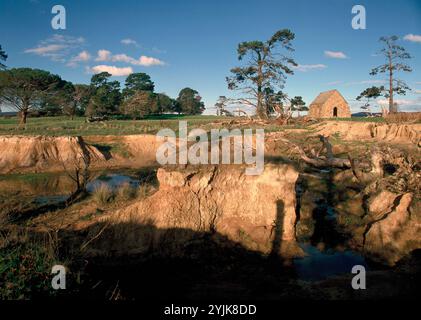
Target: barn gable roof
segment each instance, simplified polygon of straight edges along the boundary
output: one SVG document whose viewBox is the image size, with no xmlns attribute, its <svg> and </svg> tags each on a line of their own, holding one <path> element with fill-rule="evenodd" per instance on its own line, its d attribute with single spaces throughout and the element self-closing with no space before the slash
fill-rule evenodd
<svg viewBox="0 0 421 320">
<path fill-rule="evenodd" d="M 340 97 L 345 100 L 338 90 L 334 89 L 335 90 L 331 90 L 323 92 L 320 93 L 311 104 L 322 105 L 327 102 L 327 100 L 331 97 L 336 94 L 339 94 Z"/>
</svg>

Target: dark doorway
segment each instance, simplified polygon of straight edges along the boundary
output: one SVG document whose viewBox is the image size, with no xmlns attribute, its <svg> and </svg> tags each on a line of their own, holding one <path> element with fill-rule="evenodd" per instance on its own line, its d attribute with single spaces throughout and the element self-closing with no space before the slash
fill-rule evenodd
<svg viewBox="0 0 421 320">
<path fill-rule="evenodd" d="M 338 115 L 338 111 L 337 107 L 334 107 L 333 110 L 333 117 L 337 117 Z"/>
</svg>

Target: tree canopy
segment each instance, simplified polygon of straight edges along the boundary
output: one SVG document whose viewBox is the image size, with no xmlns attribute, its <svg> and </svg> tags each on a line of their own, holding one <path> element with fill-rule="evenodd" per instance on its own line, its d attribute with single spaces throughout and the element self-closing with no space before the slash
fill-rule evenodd
<svg viewBox="0 0 421 320">
<path fill-rule="evenodd" d="M 112 75 L 106 72 L 103 72 L 98 74 L 93 75 L 91 79 L 91 94 L 90 98 L 89 103 L 86 110 L 86 115 L 90 116 L 109 115 L 114 113 L 117 111 L 121 101 L 120 83 L 117 81 L 109 81 L 109 79 Z"/>
<path fill-rule="evenodd" d="M 177 103 L 179 104 L 180 111 L 185 114 L 192 115 L 196 114 L 200 114 L 204 111 L 205 107 L 203 101 L 202 103 L 201 98 L 197 91 L 193 89 L 189 88 L 185 88 L 180 91 L 177 99 Z"/>
<path fill-rule="evenodd" d="M 386 61 L 385 63 L 372 69 L 369 75 L 377 75 L 383 73 L 388 73 L 389 79 L 389 86 L 388 90 L 383 90 L 383 96 L 389 99 L 389 112 L 397 112 L 394 102 L 394 93 L 401 95 L 405 95 L 407 90 L 410 90 L 407 84 L 403 81 L 395 77 L 395 74 L 400 71 L 407 72 L 411 72 L 412 70 L 410 66 L 404 63 L 404 61 L 411 58 L 410 54 L 406 50 L 405 48 L 395 43 L 399 39 L 396 35 L 388 37 L 381 37 L 379 41 L 385 46 L 380 50 L 379 54 L 383 55 Z"/>
<path fill-rule="evenodd" d="M 308 106 L 307 108 L 306 104 L 301 96 L 296 96 L 290 100 L 292 111 L 297 111 L 298 113 L 301 111 L 308 111 Z"/>
<path fill-rule="evenodd" d="M 366 103 L 362 106 L 360 107 L 364 110 L 368 110 L 366 111 L 371 114 L 370 107 L 370 102 L 372 99 L 376 99 L 381 96 L 384 91 L 385 91 L 385 87 L 383 86 L 379 87 L 373 86 L 371 87 L 366 89 L 359 94 L 356 98 L 356 100 L 360 101 L 362 99 L 366 99 Z"/>
<path fill-rule="evenodd" d="M 156 106 L 156 100 L 155 96 L 152 92 L 148 91 L 141 90 L 135 92 L 132 96 L 124 101 L 121 108 L 123 114 L 131 116 L 134 119 L 138 118 L 142 118 L 152 113 L 152 111 Z"/>
<path fill-rule="evenodd" d="M 137 91 L 148 91 L 153 92 L 154 90 L 154 84 L 151 79 L 150 76 L 145 73 L 133 73 L 126 78 L 125 83 L 125 87 L 123 90 L 123 95 L 126 99 L 127 98 L 131 96 Z"/>
<path fill-rule="evenodd" d="M 61 79 L 58 75 L 54 75 L 47 71 L 38 69 L 24 68 L 13 68 L 5 71 L 0 71 L 0 99 L 19 112 L 20 118 L 20 122 L 22 125 L 26 124 L 27 115 L 30 111 L 35 109 L 52 97 L 63 83 Z"/>
</svg>

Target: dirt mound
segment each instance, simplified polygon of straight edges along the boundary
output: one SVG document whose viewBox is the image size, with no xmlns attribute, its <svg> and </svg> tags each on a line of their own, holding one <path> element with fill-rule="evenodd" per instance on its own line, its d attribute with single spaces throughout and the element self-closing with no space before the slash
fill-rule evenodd
<svg viewBox="0 0 421 320">
<path fill-rule="evenodd" d="M 275 252 L 285 256 L 292 256 L 302 253 L 295 241 L 296 204 L 295 186 L 299 174 L 292 165 L 267 165 L 262 176 L 245 176 L 243 166 L 211 166 L 198 169 L 184 169 L 174 170 L 162 168 L 158 170 L 159 190 L 148 198 L 112 214 L 107 220 L 114 224 L 123 223 L 153 225 L 153 234 L 146 234 L 135 239 L 129 235 L 124 239 L 116 241 L 107 241 L 106 250 L 117 251 L 128 248 L 142 252 L 149 250 L 153 247 L 162 247 L 162 241 L 171 239 L 168 250 L 175 253 L 192 239 L 178 235 L 176 239 L 169 234 L 167 230 L 179 230 L 183 229 L 201 232 L 216 232 L 250 249 L 266 253 Z"/>
<path fill-rule="evenodd" d="M 85 143 L 81 137 L 57 137 L 37 136 L 33 137 L 23 136 L 2 136 L 0 139 L 0 172 L 5 173 L 13 171 L 24 171 L 25 169 L 35 171 L 51 171 L 63 169 L 63 164 L 70 165 L 78 159 L 84 154 L 89 156 L 92 163 L 105 161 L 104 155 L 96 148 Z"/>
<path fill-rule="evenodd" d="M 342 139 L 349 140 L 371 140 L 409 144 L 414 144 L 421 147 L 421 124 L 389 124 L 383 123 L 363 122 L 327 121 L 320 124 L 313 125 L 312 128 L 317 134 L 328 135 L 332 135 L 336 133 L 339 133 Z"/>
<path fill-rule="evenodd" d="M 140 158 L 146 162 L 156 162 L 156 152 L 159 147 L 163 142 L 158 141 L 155 135 L 129 135 L 123 137 L 123 143 L 126 145 L 129 152 L 134 158 Z"/>
</svg>

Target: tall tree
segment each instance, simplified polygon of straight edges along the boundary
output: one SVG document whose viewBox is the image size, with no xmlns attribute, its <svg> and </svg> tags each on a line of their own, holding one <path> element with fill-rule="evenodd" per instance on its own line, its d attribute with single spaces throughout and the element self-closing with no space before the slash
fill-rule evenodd
<svg viewBox="0 0 421 320">
<path fill-rule="evenodd" d="M 86 115 L 89 116 L 107 115 L 115 113 L 121 102 L 120 82 L 116 81 L 109 81 L 111 74 L 106 72 L 102 72 L 93 76 L 91 79 L 91 92 L 92 94 L 88 106 L 86 110 Z"/>
<path fill-rule="evenodd" d="M 5 51 L 3 50 L 1 44 L 0 46 L 0 61 L 6 61 L 7 57 L 8 57 Z M 0 70 L 2 70 L 6 69 L 6 66 L 0 62 Z"/>
<path fill-rule="evenodd" d="M 291 75 L 294 73 L 289 66 L 297 66 L 296 62 L 289 56 L 284 54 L 283 51 L 292 52 L 293 50 L 291 43 L 295 36 L 290 30 L 286 29 L 278 30 L 268 41 L 253 41 L 239 43 L 237 51 L 239 61 L 247 60 L 243 66 L 231 69 L 232 76 L 226 78 L 228 84 L 228 88 L 232 90 L 240 90 L 247 96 L 239 100 L 240 103 L 256 108 L 257 115 L 261 118 L 268 118 L 270 110 L 269 100 L 267 94 L 278 92 L 283 89 L 287 75 Z"/>
<path fill-rule="evenodd" d="M 123 95 L 126 99 L 127 98 L 131 96 L 137 91 L 148 91 L 153 92 L 154 90 L 154 84 L 151 79 L 150 76 L 145 73 L 133 73 L 127 77 L 125 83 L 125 87 L 123 90 Z"/>
<path fill-rule="evenodd" d="M 205 107 L 203 101 L 202 103 L 201 98 L 197 91 L 193 89 L 189 88 L 185 88 L 180 91 L 177 99 L 180 109 L 183 114 L 190 114 L 188 115 L 200 114 L 204 111 Z"/>
<path fill-rule="evenodd" d="M 411 58 L 410 54 L 403 47 L 396 44 L 398 37 L 394 35 L 389 37 L 381 37 L 379 41 L 383 43 L 384 47 L 378 52 L 386 58 L 386 63 L 376 67 L 371 70 L 370 75 L 376 75 L 380 73 L 388 73 L 389 79 L 389 86 L 388 91 L 383 95 L 389 99 L 389 112 L 393 113 L 398 111 L 394 102 L 394 93 L 401 95 L 405 95 L 407 90 L 411 90 L 404 81 L 395 78 L 395 74 L 400 71 L 408 72 L 412 71 L 411 67 L 404 63 L 404 61 Z"/>
<path fill-rule="evenodd" d="M 383 91 L 385 91 L 385 87 L 383 86 L 379 87 L 373 86 L 371 87 L 366 89 L 359 94 L 360 95 L 356 97 L 356 100 L 361 101 L 359 100 L 364 99 L 366 100 L 365 104 L 360 107 L 364 110 L 367 110 L 367 113 L 371 115 L 370 104 L 371 99 L 376 99 L 381 96 Z"/>
<path fill-rule="evenodd" d="M 27 121 L 27 117 L 29 112 L 37 108 L 48 99 L 52 97 L 58 90 L 62 81 L 58 75 L 54 75 L 46 71 L 38 69 L 22 68 L 14 68 L 0 72 L 0 100 L 6 103 L 19 112 L 20 120 L 20 125 L 25 125 Z"/>
<path fill-rule="evenodd" d="M 133 119 L 142 118 L 152 113 L 151 110 L 153 110 L 157 101 L 155 96 L 156 95 L 149 91 L 145 91 L 141 90 L 142 91 L 137 91 L 131 96 L 125 100 L 122 105 L 121 110 L 124 114 L 131 116 Z"/>
</svg>

